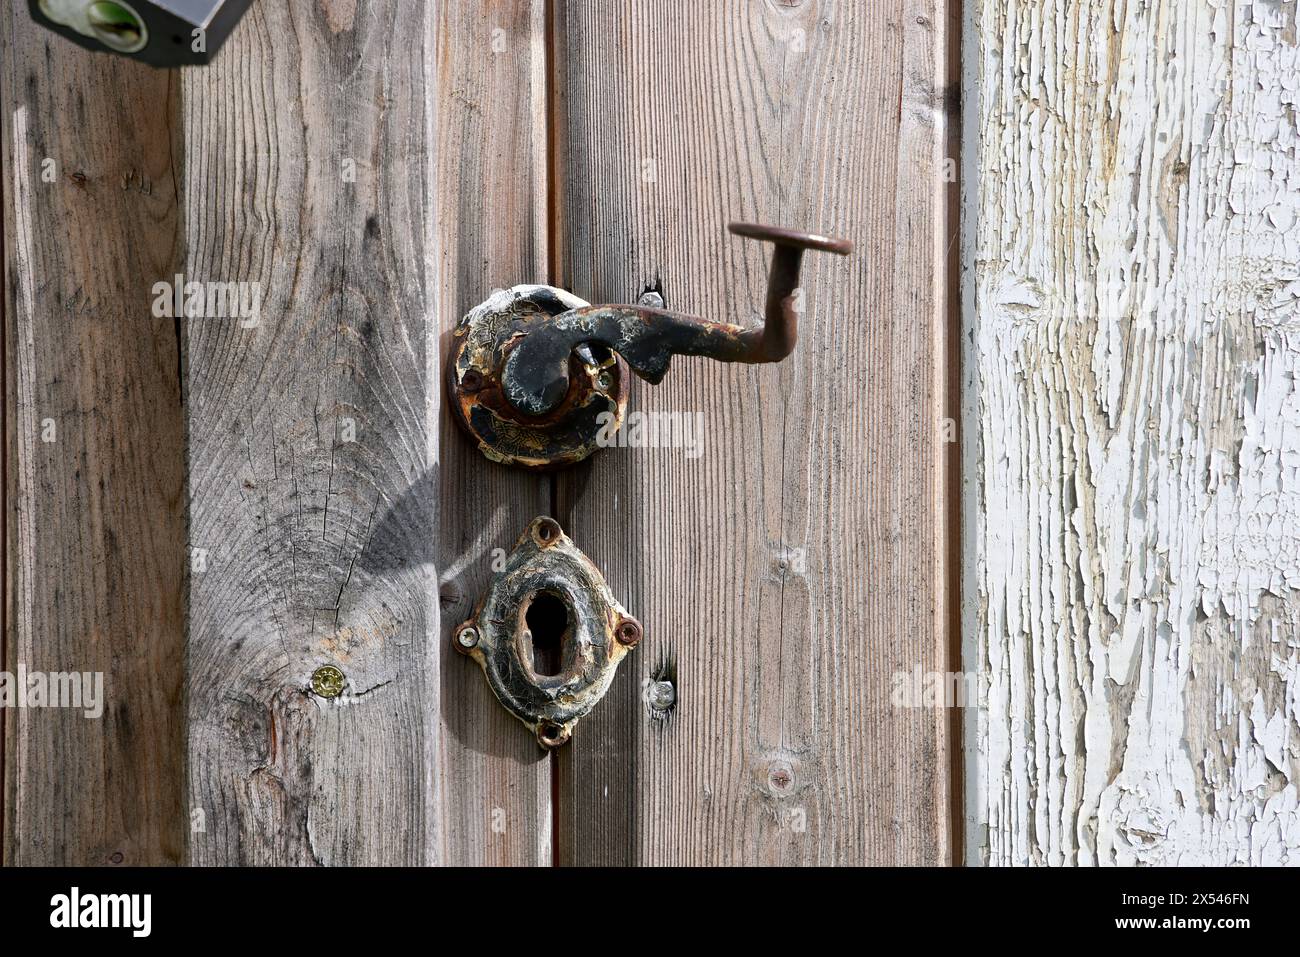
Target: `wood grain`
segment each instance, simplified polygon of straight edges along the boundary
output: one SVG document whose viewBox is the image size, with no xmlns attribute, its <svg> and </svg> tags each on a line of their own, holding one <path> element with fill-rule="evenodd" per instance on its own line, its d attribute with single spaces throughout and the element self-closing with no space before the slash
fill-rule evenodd
<svg viewBox="0 0 1300 957">
<path fill-rule="evenodd" d="M 433 228 L 435 32 L 432 7 L 398 0 L 360 4 L 342 1 L 316 4 L 256 3 L 213 66 L 183 75 L 187 156 L 184 196 L 188 279 L 260 283 L 262 316 L 254 328 L 230 318 L 192 319 L 184 323 L 189 451 L 190 546 L 207 552 L 190 578 L 188 673 L 189 801 L 204 829 L 192 835 L 190 861 L 203 864 L 426 864 L 443 859 L 445 780 L 440 774 L 438 552 L 438 367 Z M 347 675 L 345 694 L 330 700 L 309 692 L 313 671 L 329 663 Z"/>
<path fill-rule="evenodd" d="M 81 710 L 5 708 L 0 714 L 4 730 L 4 862 L 19 865 L 169 864 L 184 858 L 182 669 L 184 545 L 182 427 L 175 324 L 151 315 L 152 283 L 173 273 L 178 261 L 178 147 L 173 138 L 179 107 L 175 77 L 117 58 L 95 56 L 33 25 L 25 5 L 10 4 L 0 16 L 0 121 L 3 133 L 5 404 L 5 581 L 4 670 L 103 672 L 103 716 L 87 718 Z"/>
<path fill-rule="evenodd" d="M 816 2 L 713 5 L 322 0 L 301 5 L 256 3 L 210 68 L 168 74 L 89 54 L 36 32 L 21 9 L 3 19 L 7 470 L 6 661 L 108 671 L 111 712 L 102 724 L 29 713 L 5 716 L 5 860 L 36 863 L 359 864 L 494 863 L 938 863 L 949 859 L 947 714 L 890 703 L 893 674 L 946 668 L 944 375 L 946 203 L 939 179 L 953 95 L 944 88 L 949 6 Z M 595 301 L 629 300 L 653 286 L 672 307 L 722 319 L 757 320 L 768 250 L 723 236 L 727 219 L 763 220 L 847 235 L 860 246 L 851 262 L 809 257 L 801 347 L 781 366 L 740 368 L 681 359 L 662 388 L 636 387 L 634 410 L 700 413 L 705 450 L 615 449 L 561 477 L 528 476 L 487 463 L 444 415 L 442 365 L 455 320 L 498 287 L 550 280 Z M 549 511 L 597 562 L 648 635 L 572 745 L 548 759 L 445 639 L 490 581 L 493 549 L 508 549 L 529 519 Z M 244 283 L 257 315 L 151 318 L 154 282 Z M 642 691 L 656 677 L 674 680 L 680 701 L 668 719 L 650 715 Z M 329 663 L 347 675 L 341 698 L 311 692 L 312 672 Z M 59 184 L 38 184 L 35 156 L 72 156 Z M 59 443 L 38 441 L 46 416 L 59 423 Z M 123 337 L 119 317 L 136 313 L 141 334 Z M 90 782 L 70 799 L 66 778 Z"/>
<path fill-rule="evenodd" d="M 846 235 L 859 246 L 853 260 L 808 257 L 801 341 L 795 354 L 778 366 L 739 367 L 681 358 L 658 389 L 636 383 L 633 409 L 701 415 L 704 455 L 664 448 L 610 449 L 558 481 L 558 519 L 605 572 L 616 595 L 645 625 L 645 635 L 608 696 L 559 755 L 560 860 L 569 864 L 937 864 L 949 860 L 947 714 L 890 704 L 894 673 L 947 670 L 944 479 L 941 419 L 945 409 L 947 203 L 941 182 L 948 106 L 945 6 L 911 1 L 893 3 L 711 4 L 571 2 L 557 8 L 557 135 L 567 146 L 558 158 L 562 283 L 592 301 L 628 301 L 656 287 L 671 308 L 724 320 L 758 321 L 766 278 L 768 249 L 723 233 L 732 218 Z M 647 683 L 662 676 L 675 682 L 679 703 L 666 719 L 652 716 L 642 696 Z"/>
<path fill-rule="evenodd" d="M 968 24 L 969 152 L 967 207 L 968 423 L 970 427 L 966 623 L 968 667 L 988 674 L 988 707 L 968 739 L 968 861 L 998 864 L 1294 864 L 1300 861 L 1300 714 L 1295 693 L 1300 637 L 1300 209 L 1296 4 L 990 0 L 971 5 Z"/>
<path fill-rule="evenodd" d="M 547 280 L 547 190 L 545 86 L 545 3 L 442 3 L 439 16 L 438 171 L 435 204 L 438 244 L 438 319 L 445 354 L 458 319 L 498 288 Z M 440 710 L 445 740 L 440 767 L 447 784 L 444 801 L 450 862 L 549 865 L 552 859 L 551 763 L 528 730 L 497 703 L 478 666 L 452 651 L 445 639 L 437 649 L 444 660 Z M 494 549 L 509 551 L 530 520 L 551 510 L 549 479 L 508 469 L 487 461 L 455 426 L 448 411 L 440 419 L 441 480 L 432 491 L 443 503 L 438 539 L 444 634 L 468 618 L 491 580 Z"/>
</svg>

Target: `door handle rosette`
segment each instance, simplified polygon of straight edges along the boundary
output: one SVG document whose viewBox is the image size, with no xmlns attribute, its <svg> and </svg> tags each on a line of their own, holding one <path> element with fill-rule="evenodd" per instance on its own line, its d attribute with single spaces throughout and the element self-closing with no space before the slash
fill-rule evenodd
<svg viewBox="0 0 1300 957">
<path fill-rule="evenodd" d="M 537 517 L 525 530 L 471 617 L 454 631 L 453 647 L 478 662 L 500 703 L 533 731 L 542 747 L 554 748 L 568 741 L 578 720 L 592 710 L 609 688 L 620 660 L 641 639 L 641 626 L 613 597 L 601 573 L 550 517 Z"/>
<path fill-rule="evenodd" d="M 553 468 L 577 463 L 596 450 L 600 434 L 612 435 L 622 423 L 626 407 L 629 369 L 653 385 L 664 379 L 673 354 L 700 356 L 727 362 L 756 363 L 778 362 L 790 354 L 796 346 L 801 262 L 806 249 L 848 255 L 853 245 L 845 240 L 753 224 L 733 223 L 729 228 L 733 234 L 773 243 L 762 327 L 750 328 L 668 311 L 656 295 L 636 305 L 592 305 L 550 286 L 518 286 L 499 292 L 465 315 L 456 328 L 448 375 L 448 389 L 456 420 L 477 442 L 484 455 L 499 463 L 530 468 Z"/>
</svg>

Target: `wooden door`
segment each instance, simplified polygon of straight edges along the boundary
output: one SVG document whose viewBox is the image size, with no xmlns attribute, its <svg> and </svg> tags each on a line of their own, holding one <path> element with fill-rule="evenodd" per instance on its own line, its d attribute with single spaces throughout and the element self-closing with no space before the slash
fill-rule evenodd
<svg viewBox="0 0 1300 957">
<path fill-rule="evenodd" d="M 4 859 L 14 863 L 363 864 L 949 863 L 954 857 L 958 760 L 953 712 L 891 702 L 894 675 L 955 670 L 955 234 L 956 6 L 929 0 L 677 3 L 668 0 L 257 2 L 211 66 L 167 73 L 79 49 L 37 29 L 19 6 L 2 17 L 5 224 L 6 582 L 4 662 L 104 672 L 109 691 L 102 721 L 32 710 L 4 715 Z M 747 324 L 760 316 L 768 250 L 724 233 L 733 218 L 817 230 L 854 240 L 853 259 L 808 258 L 800 346 L 783 364 L 746 367 L 679 358 L 663 386 L 634 385 L 633 412 L 687 414 L 700 423 L 699 448 L 612 448 L 563 473 L 529 475 L 488 463 L 453 426 L 443 399 L 442 367 L 455 321 L 498 287 L 543 281 L 599 303 L 659 291 L 670 308 Z M 492 560 L 539 514 L 553 514 L 646 629 L 608 695 L 565 748 L 546 754 L 447 641 L 493 576 Z M 245 283 L 258 305 L 237 321 L 155 315 L 156 283 Z M 312 673 L 328 665 L 346 676 L 340 698 L 312 694 Z M 647 707 L 645 688 L 670 680 L 676 703 L 666 714 Z"/>
</svg>

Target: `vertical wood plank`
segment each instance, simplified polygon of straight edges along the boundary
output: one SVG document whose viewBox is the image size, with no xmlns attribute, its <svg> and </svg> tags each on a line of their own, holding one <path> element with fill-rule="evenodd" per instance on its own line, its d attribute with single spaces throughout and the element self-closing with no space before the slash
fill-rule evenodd
<svg viewBox="0 0 1300 957">
<path fill-rule="evenodd" d="M 1300 841 L 1300 718 L 1295 691 L 1300 650 L 1300 210 L 1297 17 L 1295 3 L 987 1 L 970 5 L 967 66 L 971 91 L 966 294 L 972 355 L 968 380 L 970 512 L 975 517 L 967 557 L 967 666 L 989 674 L 988 709 L 970 738 L 967 860 L 997 864 L 1273 865 L 1296 862 Z"/>
<path fill-rule="evenodd" d="M 5 403 L 5 671 L 103 672 L 103 716 L 88 719 L 80 709 L 0 709 L 4 732 L 4 862 L 19 865 L 168 864 L 184 858 L 182 667 L 184 542 L 182 447 L 183 431 L 175 324 L 151 315 L 152 283 L 173 273 L 177 264 L 179 147 L 172 141 L 179 109 L 175 77 L 117 58 L 92 55 L 33 25 L 25 5 L 11 3 L 0 16 L 0 121 L 3 130 Z"/>
<path fill-rule="evenodd" d="M 498 288 L 547 280 L 546 60 L 544 2 L 442 3 L 439 12 L 438 169 L 436 201 L 439 281 L 438 314 L 445 359 L 451 332 L 459 318 Z M 499 705 L 478 668 L 442 642 L 437 651 L 444 661 L 440 709 L 446 743 L 442 757 L 450 860 L 461 863 L 550 865 L 552 859 L 550 762 L 529 731 Z M 486 460 L 445 414 L 441 418 L 441 480 L 435 491 L 444 503 L 438 538 L 444 635 L 467 618 L 492 577 L 492 550 L 509 550 L 530 520 L 551 510 L 549 479 L 507 469 Z"/>
<path fill-rule="evenodd" d="M 440 774 L 437 475 L 438 357 L 433 227 L 435 27 L 432 6 L 395 0 L 358 4 L 342 0 L 313 4 L 257 3 L 212 67 L 185 73 L 187 280 L 259 283 L 261 298 L 257 325 L 226 318 L 188 319 L 184 322 L 189 442 L 191 548 L 203 549 L 191 575 L 187 674 L 191 811 L 204 827 L 191 838 L 191 862 L 206 864 L 423 864 L 444 859 L 446 781 Z M 332 700 L 310 691 L 314 669 L 333 664 L 346 675 L 346 692 Z"/>
<path fill-rule="evenodd" d="M 859 246 L 852 261 L 808 256 L 800 346 L 779 366 L 738 367 L 679 357 L 663 386 L 634 388 L 634 410 L 701 416 L 704 454 L 692 459 L 683 449 L 610 449 L 559 481 L 559 520 L 606 573 L 616 594 L 645 625 L 645 637 L 607 697 L 558 756 L 562 861 L 569 863 L 816 863 L 935 864 L 949 860 L 948 718 L 940 709 L 891 706 L 894 673 L 947 670 L 945 451 L 940 439 L 945 408 L 948 212 L 941 177 L 949 106 L 946 5 L 912 0 L 892 3 L 566 3 L 557 22 L 558 135 L 568 144 L 558 174 L 564 284 L 591 301 L 631 301 L 647 288 L 660 288 L 668 307 L 727 321 L 759 321 L 769 250 L 724 234 L 728 219 L 763 221 L 847 236 Z M 649 681 L 672 679 L 679 699 L 667 718 L 653 716 L 643 698 Z"/>
</svg>

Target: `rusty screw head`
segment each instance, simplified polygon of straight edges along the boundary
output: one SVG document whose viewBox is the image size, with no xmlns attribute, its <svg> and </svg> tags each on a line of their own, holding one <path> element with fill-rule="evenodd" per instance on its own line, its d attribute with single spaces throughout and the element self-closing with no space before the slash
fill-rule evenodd
<svg viewBox="0 0 1300 957">
<path fill-rule="evenodd" d="M 793 770 L 788 762 L 779 760 L 773 762 L 769 768 L 768 779 L 769 785 L 774 792 L 781 794 L 788 792 L 793 784 L 794 779 Z"/>
<path fill-rule="evenodd" d="M 635 646 L 642 639 L 642 630 L 638 621 L 630 617 L 624 617 L 615 630 L 616 639 L 623 645 L 629 647 Z"/>
<path fill-rule="evenodd" d="M 458 650 L 466 651 L 474 647 L 478 644 L 480 638 L 479 633 L 475 627 L 468 625 L 460 629 L 456 634 L 456 643 Z"/>
<path fill-rule="evenodd" d="M 536 521 L 534 529 L 535 538 L 539 545 L 544 548 L 549 547 L 559 540 L 563 533 L 559 525 L 555 520 L 548 518 L 542 518 Z"/>
<path fill-rule="evenodd" d="M 537 726 L 537 738 L 542 747 L 551 748 L 559 747 L 568 741 L 572 735 L 569 728 L 554 722 L 543 722 Z"/>
<path fill-rule="evenodd" d="M 325 665 L 315 670 L 311 677 L 311 691 L 322 698 L 334 698 L 341 694 L 345 686 L 346 680 L 342 670 L 332 665 Z"/>
<path fill-rule="evenodd" d="M 460 386 L 463 391 L 470 392 L 476 392 L 483 388 L 484 383 L 481 374 L 472 368 L 463 373 L 460 380 Z"/>
</svg>

